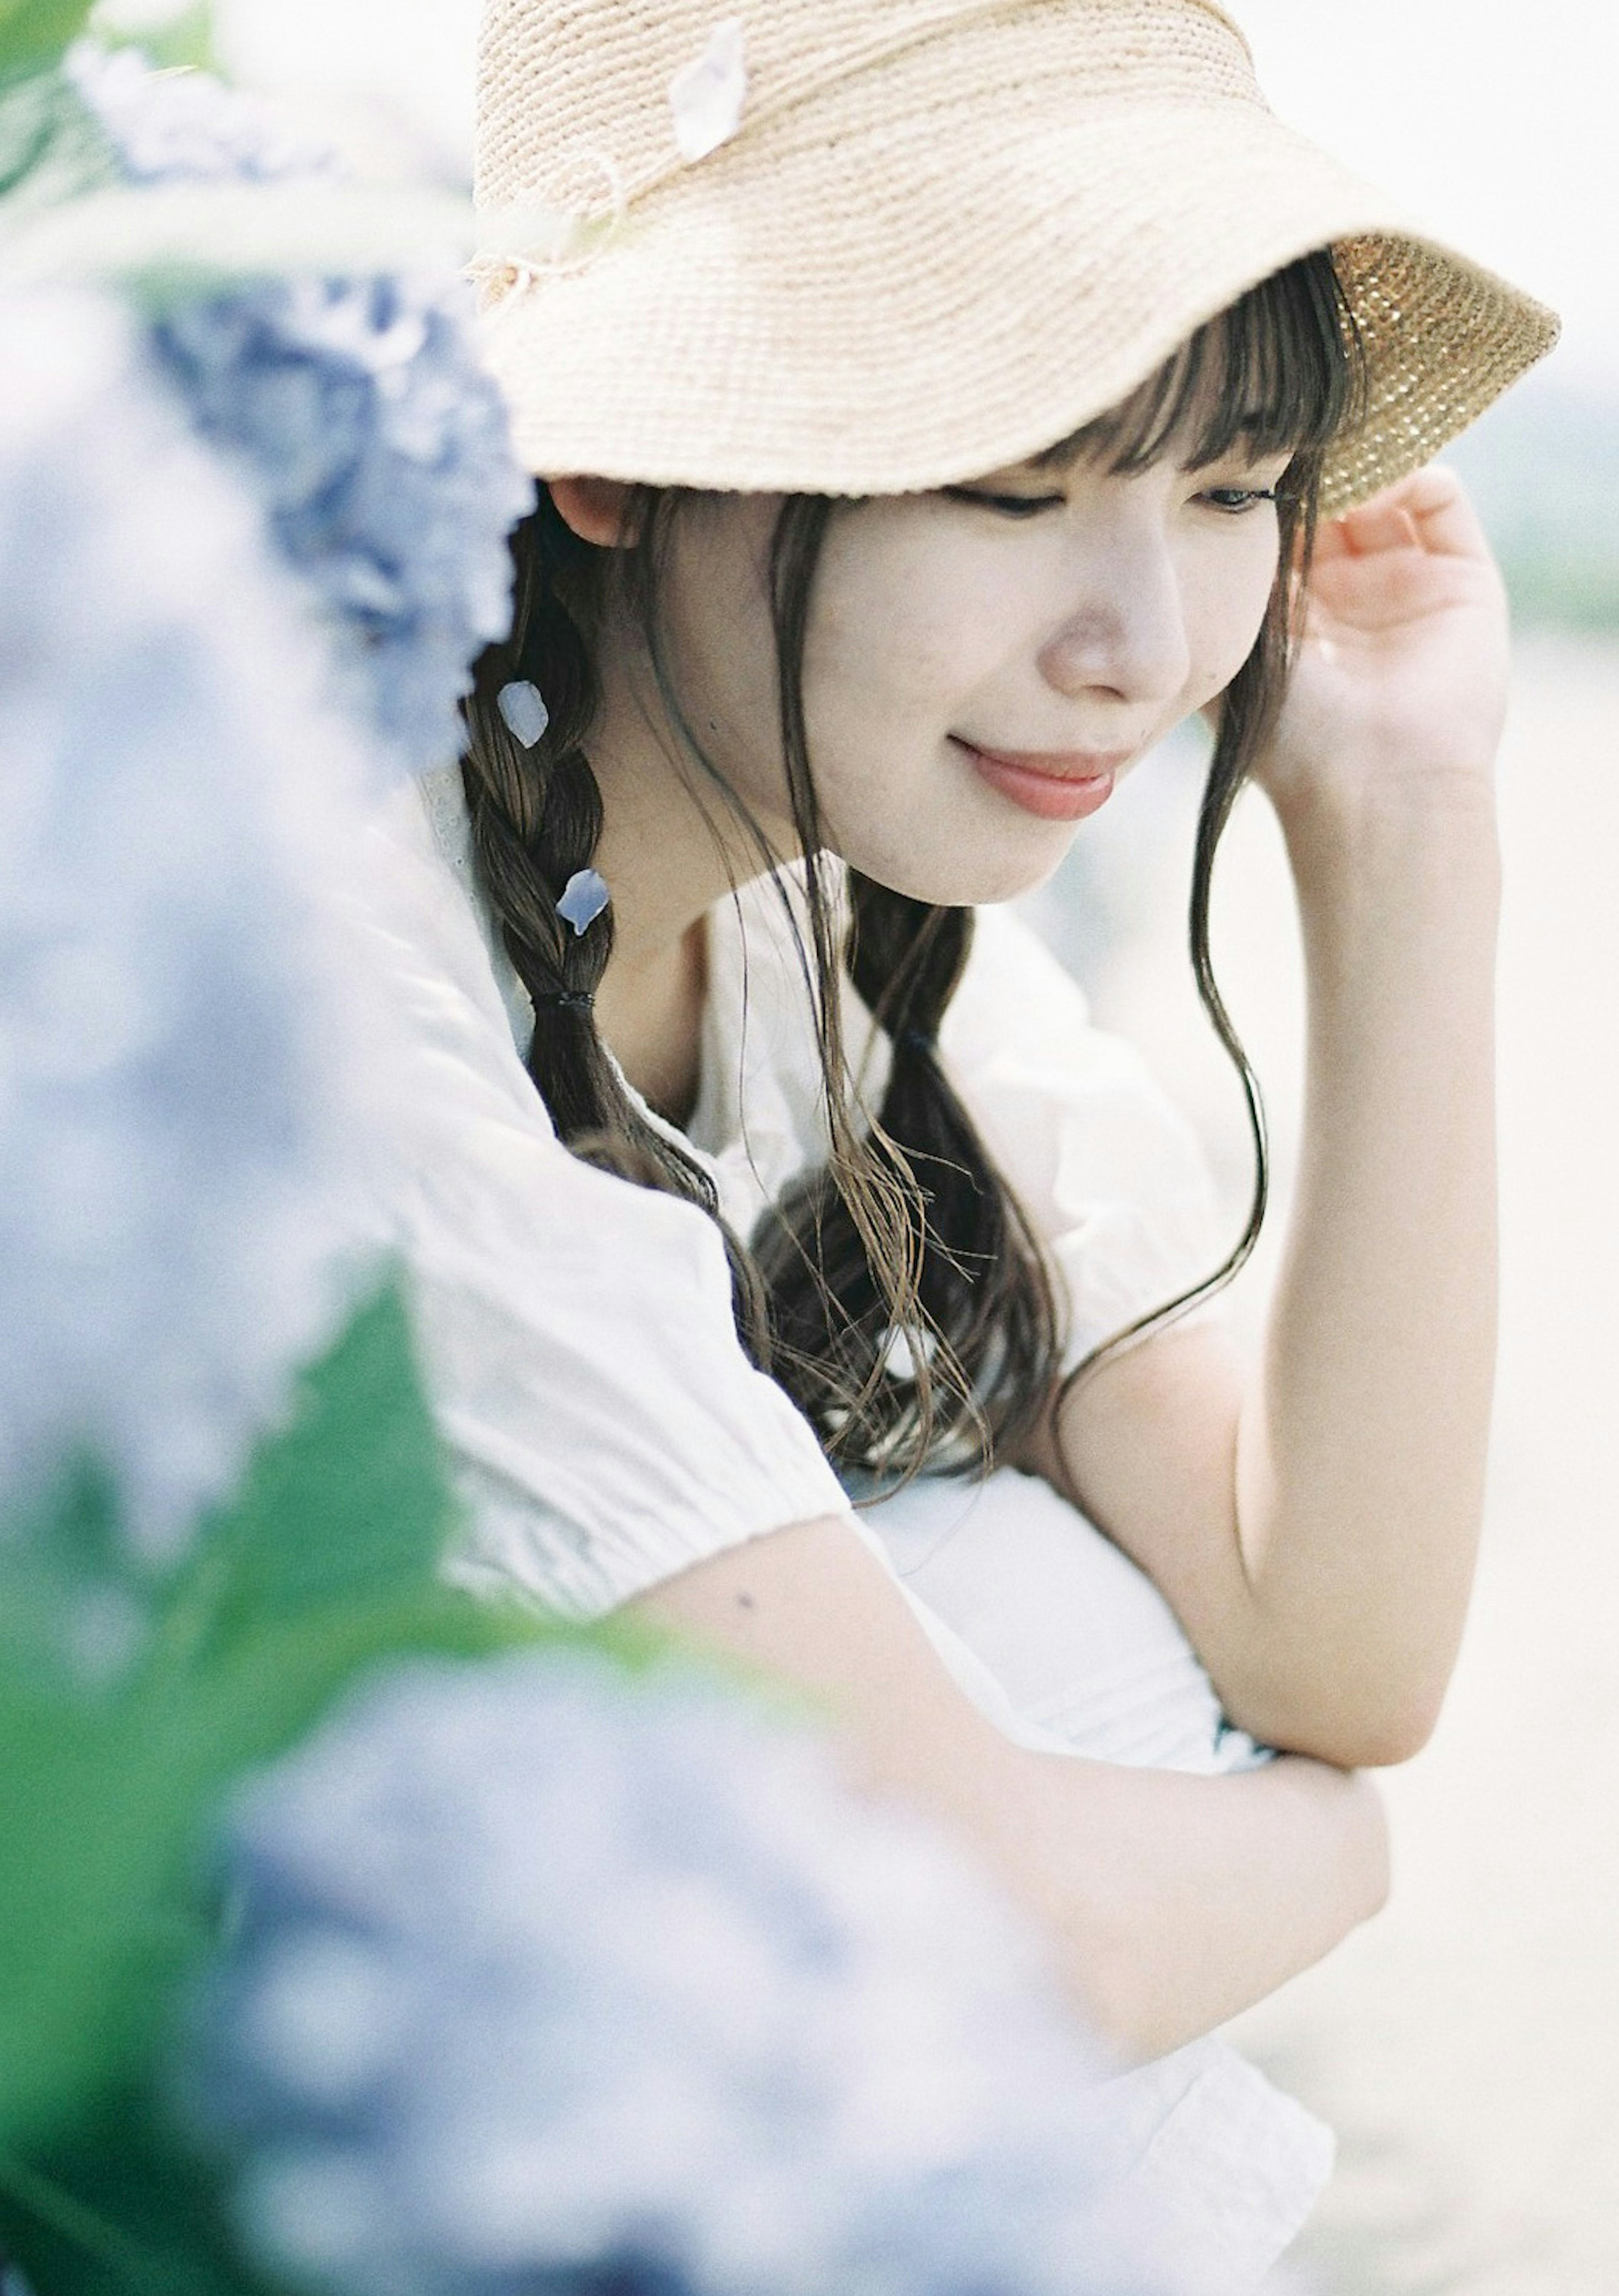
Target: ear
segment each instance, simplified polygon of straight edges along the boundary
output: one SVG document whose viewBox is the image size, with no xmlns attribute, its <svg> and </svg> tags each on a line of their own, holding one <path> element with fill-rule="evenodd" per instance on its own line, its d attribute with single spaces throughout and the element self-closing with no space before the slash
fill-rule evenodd
<svg viewBox="0 0 1619 2296">
<path fill-rule="evenodd" d="M 586 475 L 564 475 L 547 480 L 550 495 L 565 523 L 582 540 L 598 547 L 615 547 L 626 541 L 625 522 L 630 491 L 627 483 Z"/>
</svg>

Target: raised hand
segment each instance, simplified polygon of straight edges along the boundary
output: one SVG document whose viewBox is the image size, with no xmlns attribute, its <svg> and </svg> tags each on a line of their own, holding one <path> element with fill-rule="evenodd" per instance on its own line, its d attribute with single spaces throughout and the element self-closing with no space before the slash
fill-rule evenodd
<svg viewBox="0 0 1619 2296">
<path fill-rule="evenodd" d="M 1359 811 L 1367 802 L 1473 801 L 1488 791 L 1508 695 L 1508 617 L 1501 578 L 1460 481 L 1450 470 L 1431 466 L 1320 529 L 1304 608 L 1304 633 L 1290 691 L 1274 738 L 1255 775 L 1283 814 L 1313 811 L 1318 800 Z"/>
<path fill-rule="evenodd" d="M 1217 1358 L 1215 1332 L 1164 1333 L 1071 1391 L 1060 1437 L 1074 1487 L 1091 1513 L 1152 1576 L 1175 1607 L 1233 1718 L 1270 1742 L 1350 1765 L 1405 1759 L 1432 1728 L 1462 1628 L 1479 1526 L 1492 1375 L 1495 1308 L 1492 979 L 1500 876 L 1492 767 L 1507 694 L 1507 618 L 1500 578 L 1458 480 L 1430 469 L 1321 530 L 1295 678 L 1258 777 L 1276 805 L 1297 896 L 1308 995 L 1304 1109 L 1289 1228 L 1257 1377 L 1248 1382 Z"/>
</svg>

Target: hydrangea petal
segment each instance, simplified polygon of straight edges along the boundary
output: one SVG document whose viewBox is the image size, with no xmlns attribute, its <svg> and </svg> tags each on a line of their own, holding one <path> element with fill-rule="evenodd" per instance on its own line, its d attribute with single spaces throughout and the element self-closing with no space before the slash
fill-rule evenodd
<svg viewBox="0 0 1619 2296">
<path fill-rule="evenodd" d="M 518 2286 L 582 2292 L 617 2283 L 689 2296 L 933 2295 L 971 2289 L 1034 2296 L 1176 2296 L 1180 2278 L 1142 2268 L 1149 2233 L 1125 2202 L 1101 2066 L 1064 2013 L 1035 1939 L 1001 1898 L 920 1820 L 853 1800 L 807 1735 L 674 1662 L 630 1677 L 595 1652 L 552 1649 L 472 1666 L 411 1660 L 368 1686 L 241 1803 L 233 1833 L 237 1923 L 197 2021 L 191 2093 L 205 2125 L 241 2143 L 246 2229 L 271 2267 L 308 2263 L 301 2210 L 265 2210 L 262 2163 L 341 2166 L 342 2285 L 353 2296 L 508 2296 Z M 322 2056 L 262 2049 L 266 1997 L 279 2027 L 319 2030 L 337 1941 L 346 1982 L 389 2007 L 374 2081 L 335 2093 Z M 371 1957 L 377 1982 L 359 1981 L 353 1956 Z"/>
<path fill-rule="evenodd" d="M 470 690 L 474 657 L 511 626 L 509 530 L 533 504 L 535 484 L 513 456 L 504 406 L 477 351 L 472 291 L 449 269 L 344 278 L 273 277 L 184 305 L 155 320 L 152 339 L 203 436 L 249 477 L 279 550 L 320 608 L 331 643 L 337 693 L 407 771 L 445 762 L 462 746 L 457 702 Z M 109 55 L 82 45 L 70 60 L 75 86 L 104 127 L 132 184 L 338 181 L 331 157 L 290 141 L 265 107 L 200 73 L 153 73 L 129 50 Z"/>
<path fill-rule="evenodd" d="M 538 688 L 529 680 L 508 682 L 501 690 L 496 699 L 500 715 L 515 739 L 526 748 L 534 748 L 543 737 L 550 723 L 550 712 Z"/>
<path fill-rule="evenodd" d="M 715 26 L 702 56 L 674 75 L 669 89 L 676 145 L 688 163 L 700 160 L 730 141 L 740 127 L 748 91 L 744 26 L 740 19 L 730 19 Z"/>
<path fill-rule="evenodd" d="M 571 926 L 576 937 L 581 936 L 609 904 L 610 893 L 605 880 L 592 867 L 573 873 L 557 903 L 558 914 Z"/>
<path fill-rule="evenodd" d="M 133 1534 L 150 1553 L 171 1553 L 200 1505 L 230 1486 L 253 1439 L 284 1406 L 295 1367 L 326 1342 L 348 1300 L 336 1262 L 365 1231 L 364 1161 L 388 1124 L 388 1007 L 358 964 L 348 925 L 372 767 L 324 700 L 324 652 L 266 555 L 256 506 L 190 428 L 121 312 L 88 296 L 4 298 L 0 400 L 0 1491 L 36 1485 L 82 1447 L 113 1472 Z"/>
<path fill-rule="evenodd" d="M 936 1361 L 938 1342 L 935 1333 L 918 1326 L 890 1326 L 884 1333 L 878 1349 L 879 1362 L 885 1375 L 903 1384 L 915 1384 L 919 1377 L 919 1365 L 931 1365 Z"/>
</svg>

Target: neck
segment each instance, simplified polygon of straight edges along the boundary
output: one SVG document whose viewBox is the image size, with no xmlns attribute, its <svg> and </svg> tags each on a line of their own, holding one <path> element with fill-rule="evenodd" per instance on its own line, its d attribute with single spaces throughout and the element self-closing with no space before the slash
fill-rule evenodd
<svg viewBox="0 0 1619 2296">
<path fill-rule="evenodd" d="M 689 1117 L 699 1086 L 701 1021 L 707 987 L 706 914 L 759 866 L 756 855 L 744 858 L 738 832 L 716 792 L 705 810 L 680 760 L 675 738 L 621 679 L 609 676 L 590 746 L 591 761 L 603 800 L 604 826 L 594 863 L 610 888 L 613 904 L 614 949 L 595 998 L 598 1027 L 629 1079 L 655 1109 L 681 1123 Z"/>
</svg>

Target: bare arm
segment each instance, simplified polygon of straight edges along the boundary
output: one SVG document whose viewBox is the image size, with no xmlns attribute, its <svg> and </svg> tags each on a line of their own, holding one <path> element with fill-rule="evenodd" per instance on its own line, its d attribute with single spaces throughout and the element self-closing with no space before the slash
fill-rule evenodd
<svg viewBox="0 0 1619 2296">
<path fill-rule="evenodd" d="M 1141 1563 L 1173 1602 L 1235 1718 L 1273 1742 L 1350 1766 L 1403 1759 L 1430 1731 L 1456 1655 L 1476 1556 L 1492 1378 L 1495 1324 L 1492 984 L 1499 876 L 1491 772 L 1505 695 L 1505 618 L 1498 576 L 1457 481 L 1431 471 L 1327 532 L 1313 582 L 1310 635 L 1276 745 L 1260 775 L 1281 820 L 1299 899 L 1309 991 L 1307 1090 L 1298 1194 L 1261 1366 L 1250 1380 L 1214 1333 L 1197 1330 L 1152 1340 L 1070 1390 L 1042 1465 Z"/>
<path fill-rule="evenodd" d="M 1367 1784 L 1308 1761 L 1288 1759 L 1250 1775 L 1209 1779 L 1121 1768 L 1019 1748 L 982 1718 L 947 1676 L 896 1587 L 846 1523 L 833 1520 L 787 1529 L 699 1565 L 631 1604 L 632 1612 L 809 1691 L 842 1733 L 857 1784 L 903 1796 L 954 1829 L 1046 1926 L 1073 1997 L 1095 2026 L 1129 2055 L 1156 2055 L 1208 2030 L 1314 1962 L 1383 1902 L 1387 1858 L 1379 1804 Z"/>
</svg>

